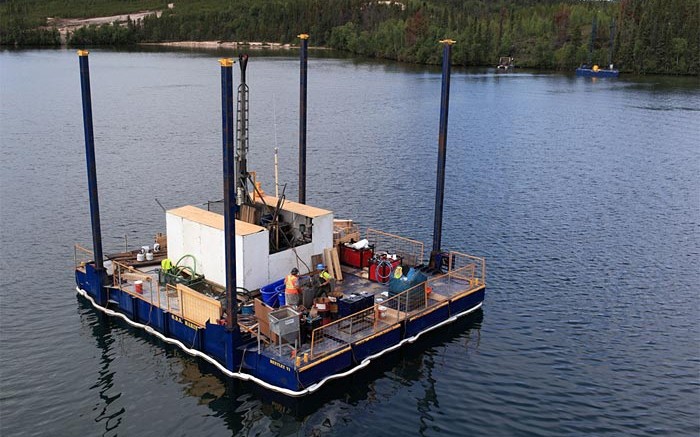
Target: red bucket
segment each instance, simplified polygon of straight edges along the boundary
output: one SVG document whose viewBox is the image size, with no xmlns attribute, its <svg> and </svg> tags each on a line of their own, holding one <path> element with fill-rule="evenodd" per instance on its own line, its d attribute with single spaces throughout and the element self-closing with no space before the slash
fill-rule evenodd
<svg viewBox="0 0 700 437">
<path fill-rule="evenodd" d="M 134 288 L 135 292 L 139 294 L 143 294 L 143 282 L 140 280 L 138 280 L 134 282 Z"/>
</svg>

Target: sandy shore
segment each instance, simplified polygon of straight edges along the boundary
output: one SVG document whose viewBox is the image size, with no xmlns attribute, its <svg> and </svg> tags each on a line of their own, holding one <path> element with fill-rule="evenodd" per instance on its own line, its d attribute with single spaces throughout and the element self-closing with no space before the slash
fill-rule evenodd
<svg viewBox="0 0 700 437">
<path fill-rule="evenodd" d="M 83 19 L 69 18 L 57 18 L 47 17 L 47 28 L 56 27 L 59 32 L 62 44 L 66 43 L 68 33 L 71 33 L 80 28 L 92 25 L 100 25 L 116 23 L 122 26 L 126 26 L 128 21 L 141 22 L 145 16 L 154 15 L 160 18 L 162 11 L 143 11 L 134 13 L 103 17 L 96 17 Z"/>
<path fill-rule="evenodd" d="M 176 42 L 144 43 L 140 45 L 150 45 L 175 47 L 196 48 L 216 49 L 223 48 L 241 48 L 241 47 L 249 49 L 285 49 L 298 48 L 298 46 L 287 44 L 268 42 L 236 42 L 214 41 L 180 41 Z"/>
<path fill-rule="evenodd" d="M 97 17 L 81 19 L 73 18 L 47 18 L 47 24 L 50 26 L 55 26 L 59 28 L 69 28 L 69 29 L 82 27 L 90 25 L 95 25 L 110 24 L 116 22 L 120 24 L 126 24 L 128 19 L 130 19 L 135 22 L 139 22 L 145 17 L 151 15 L 161 16 L 162 11 L 141 11 L 141 12 L 104 17 Z"/>
<path fill-rule="evenodd" d="M 93 25 L 99 25 L 116 23 L 121 26 L 126 26 L 128 20 L 135 22 L 141 22 L 146 16 L 153 15 L 160 18 L 162 11 L 158 10 L 156 11 L 141 11 L 136 13 L 119 15 L 104 17 L 96 17 L 84 19 L 66 18 L 47 18 L 47 27 L 56 27 L 59 31 L 61 37 L 61 41 L 64 45 L 67 39 L 67 35 L 82 27 Z M 230 48 L 263 49 L 287 49 L 298 48 L 298 45 L 284 44 L 275 42 L 219 41 L 179 41 L 175 42 L 141 43 L 141 45 L 148 45 L 193 48 L 213 49 Z M 316 49 L 323 49 L 326 47 L 309 47 Z"/>
</svg>

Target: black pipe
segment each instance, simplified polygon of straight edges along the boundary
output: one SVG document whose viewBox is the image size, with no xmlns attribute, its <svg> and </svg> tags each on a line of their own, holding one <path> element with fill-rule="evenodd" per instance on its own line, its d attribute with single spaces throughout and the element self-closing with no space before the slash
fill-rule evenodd
<svg viewBox="0 0 700 437">
<path fill-rule="evenodd" d="M 90 80 L 88 56 L 89 52 L 86 50 L 78 50 L 81 80 L 82 100 L 86 157 L 89 195 L 91 220 L 95 270 L 99 277 L 102 278 L 104 270 L 98 195 L 93 127 L 91 101 Z"/>
<path fill-rule="evenodd" d="M 300 62 L 300 113 L 299 136 L 299 203 L 305 204 L 306 200 L 306 139 L 307 117 L 307 74 L 308 34 L 301 34 L 297 36 L 301 39 Z"/>
<path fill-rule="evenodd" d="M 239 54 L 239 65 L 241 72 L 241 76 L 240 81 L 242 84 L 246 84 L 246 75 L 247 63 L 249 58 L 249 54 Z"/>
<path fill-rule="evenodd" d="M 229 58 L 219 60 L 221 67 L 222 105 L 223 170 L 224 197 L 225 241 L 226 288 L 227 303 L 226 308 L 226 328 L 232 330 L 236 325 L 237 299 L 236 290 L 236 258 L 235 231 L 236 185 L 234 145 L 233 94 L 233 60 Z"/>
<path fill-rule="evenodd" d="M 447 39 L 440 41 L 443 45 L 442 91 L 441 98 L 438 159 L 435 204 L 434 226 L 433 237 L 433 246 L 431 254 L 431 262 L 435 254 L 439 253 L 441 249 L 441 243 L 442 221 L 445 180 L 446 150 L 448 121 L 449 99 L 450 76 L 451 64 L 451 47 L 456 41 Z"/>
</svg>

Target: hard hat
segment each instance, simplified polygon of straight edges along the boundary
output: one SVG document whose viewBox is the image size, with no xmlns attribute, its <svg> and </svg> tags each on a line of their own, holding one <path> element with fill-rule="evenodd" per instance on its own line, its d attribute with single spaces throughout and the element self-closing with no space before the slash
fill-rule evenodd
<svg viewBox="0 0 700 437">
<path fill-rule="evenodd" d="M 316 266 L 317 271 L 318 270 L 324 270 L 325 268 L 324 264 L 321 263 Z"/>
<path fill-rule="evenodd" d="M 296 275 L 300 272 L 299 271 L 296 267 L 291 270 L 291 274 Z"/>
</svg>

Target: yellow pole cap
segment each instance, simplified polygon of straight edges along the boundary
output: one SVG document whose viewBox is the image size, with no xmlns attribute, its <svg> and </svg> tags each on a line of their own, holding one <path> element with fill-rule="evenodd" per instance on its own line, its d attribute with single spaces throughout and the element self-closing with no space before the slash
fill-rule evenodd
<svg viewBox="0 0 700 437">
<path fill-rule="evenodd" d="M 445 44 L 452 45 L 456 43 L 456 41 L 451 39 L 445 39 L 438 41 L 442 44 Z"/>
<path fill-rule="evenodd" d="M 298 35 L 297 34 L 298 38 L 303 39 L 308 39 L 310 35 L 303 33 Z"/>
<path fill-rule="evenodd" d="M 78 50 L 77 52 L 78 56 L 88 56 L 89 52 L 88 50 Z"/>
<path fill-rule="evenodd" d="M 221 66 L 224 67 L 232 67 L 235 61 L 231 58 L 222 58 L 218 60 Z"/>
</svg>

